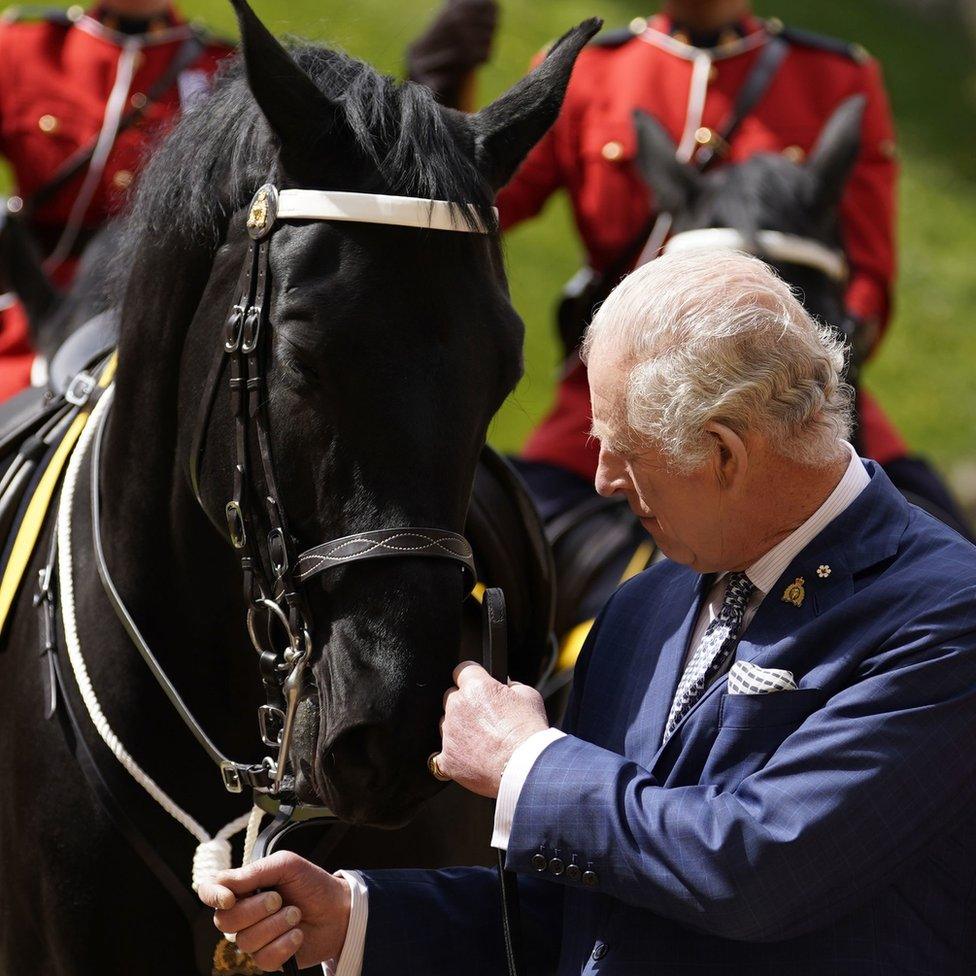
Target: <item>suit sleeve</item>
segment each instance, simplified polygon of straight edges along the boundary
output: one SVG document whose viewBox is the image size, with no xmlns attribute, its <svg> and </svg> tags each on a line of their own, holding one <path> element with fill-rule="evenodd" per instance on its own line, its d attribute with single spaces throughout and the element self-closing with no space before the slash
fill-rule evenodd
<svg viewBox="0 0 976 976">
<path fill-rule="evenodd" d="M 897 167 L 894 156 L 895 136 L 891 114 L 879 64 L 871 59 L 864 66 L 863 91 L 867 97 L 864 116 L 861 154 L 850 178 L 841 203 L 840 214 L 842 233 L 851 268 L 851 276 L 846 296 L 847 309 L 860 319 L 874 324 L 882 332 L 890 318 L 892 293 L 896 271 L 895 198 Z"/>
<path fill-rule="evenodd" d="M 363 976 L 400 976 L 407 971 L 445 976 L 495 976 L 506 971 L 497 873 L 493 869 L 472 867 L 433 871 L 408 870 L 364 872 L 363 876 L 369 889 L 369 915 L 364 954 Z M 558 886 L 540 877 L 519 877 L 519 898 L 526 976 L 542 976 L 555 970 L 561 937 L 563 891 Z"/>
<path fill-rule="evenodd" d="M 711 934 L 749 942 L 785 939 L 821 928 L 864 902 L 903 865 L 976 802 L 976 637 L 971 611 L 963 600 L 937 617 L 922 615 L 901 629 L 890 647 L 862 664 L 856 681 L 827 701 L 782 742 L 766 765 L 728 793 L 706 785 L 662 788 L 646 768 L 574 736 L 560 739 L 543 752 L 527 779 L 515 814 L 508 850 L 508 867 L 524 872 L 539 845 L 583 852 L 600 878 L 594 890 Z M 956 628 L 965 620 L 968 632 L 950 632 L 946 621 Z"/>
</svg>

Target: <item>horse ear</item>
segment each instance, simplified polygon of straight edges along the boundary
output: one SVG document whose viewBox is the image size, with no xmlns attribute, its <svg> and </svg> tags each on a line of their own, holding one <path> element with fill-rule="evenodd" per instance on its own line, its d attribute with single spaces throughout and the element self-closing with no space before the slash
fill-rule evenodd
<svg viewBox="0 0 976 976">
<path fill-rule="evenodd" d="M 246 0 L 231 0 L 237 14 L 249 87 L 267 121 L 286 149 L 294 151 L 311 148 L 310 140 L 320 137 L 324 128 L 331 133 L 343 118 L 329 99 L 313 82 L 255 14 Z"/>
<path fill-rule="evenodd" d="M 700 174 L 694 167 L 677 159 L 677 148 L 661 124 L 651 115 L 639 108 L 632 113 L 637 137 L 636 165 L 643 180 L 654 193 L 657 211 L 675 214 L 686 208 L 698 191 Z"/>
<path fill-rule="evenodd" d="M 813 179 L 809 204 L 813 209 L 818 210 L 836 205 L 840 198 L 847 180 L 856 161 L 861 147 L 861 134 L 866 98 L 862 93 L 845 99 L 831 115 L 821 132 L 806 164 L 806 169 Z"/>
<path fill-rule="evenodd" d="M 471 120 L 475 132 L 476 163 L 491 186 L 497 190 L 505 185 L 528 153 L 555 121 L 561 108 L 571 73 L 577 57 L 584 46 L 601 28 L 602 20 L 593 18 L 578 25 L 556 41 L 541 64 L 497 100 L 477 114 Z"/>
</svg>

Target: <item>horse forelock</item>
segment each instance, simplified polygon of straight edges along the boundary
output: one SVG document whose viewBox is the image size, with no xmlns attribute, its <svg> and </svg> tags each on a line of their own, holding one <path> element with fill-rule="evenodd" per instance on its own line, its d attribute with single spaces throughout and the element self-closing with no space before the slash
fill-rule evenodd
<svg viewBox="0 0 976 976">
<path fill-rule="evenodd" d="M 230 215 L 246 205 L 257 188 L 275 175 L 280 147 L 248 87 L 243 59 L 238 55 L 228 60 L 218 73 L 212 93 L 189 108 L 153 153 L 142 173 L 128 213 L 125 246 L 129 251 L 149 234 L 162 243 L 218 246 Z M 293 45 L 290 50 L 297 64 L 341 109 L 357 150 L 373 169 L 372 181 L 377 192 L 444 200 L 459 205 L 473 205 L 474 214 L 465 206 L 462 213 L 493 227 L 492 193 L 464 143 L 471 139 L 460 116 L 453 119 L 436 102 L 428 89 L 410 82 L 400 84 L 358 60 L 331 49 L 306 43 Z M 327 149 L 329 133 L 325 132 L 309 137 Z"/>
</svg>

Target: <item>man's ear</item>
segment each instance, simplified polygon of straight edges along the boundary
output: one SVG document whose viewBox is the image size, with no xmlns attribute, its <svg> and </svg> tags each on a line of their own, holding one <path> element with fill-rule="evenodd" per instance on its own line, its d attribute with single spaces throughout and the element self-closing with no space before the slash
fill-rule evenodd
<svg viewBox="0 0 976 976">
<path fill-rule="evenodd" d="M 749 459 L 748 450 L 744 441 L 733 429 L 719 422 L 711 421 L 705 425 L 705 434 L 710 440 L 712 448 L 711 462 L 716 480 L 720 487 L 727 490 L 733 489 L 740 485 L 749 467 Z"/>
</svg>

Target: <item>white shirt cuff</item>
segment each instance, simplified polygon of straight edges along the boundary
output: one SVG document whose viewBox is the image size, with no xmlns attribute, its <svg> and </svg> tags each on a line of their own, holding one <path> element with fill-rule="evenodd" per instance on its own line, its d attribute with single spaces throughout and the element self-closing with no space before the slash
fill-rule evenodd
<svg viewBox="0 0 976 976">
<path fill-rule="evenodd" d="M 517 803 L 524 784 L 533 766 L 540 755 L 549 745 L 565 735 L 560 729 L 550 728 L 534 734 L 524 741 L 513 753 L 503 773 L 497 798 L 491 847 L 500 850 L 507 850 L 511 828 Z"/>
<path fill-rule="evenodd" d="M 349 884 L 351 894 L 350 915 L 344 944 L 338 960 L 330 960 L 324 963 L 322 967 L 326 976 L 361 976 L 363 964 L 365 941 L 368 918 L 368 889 L 359 871 L 335 871 L 335 876 L 344 878 Z"/>
</svg>

